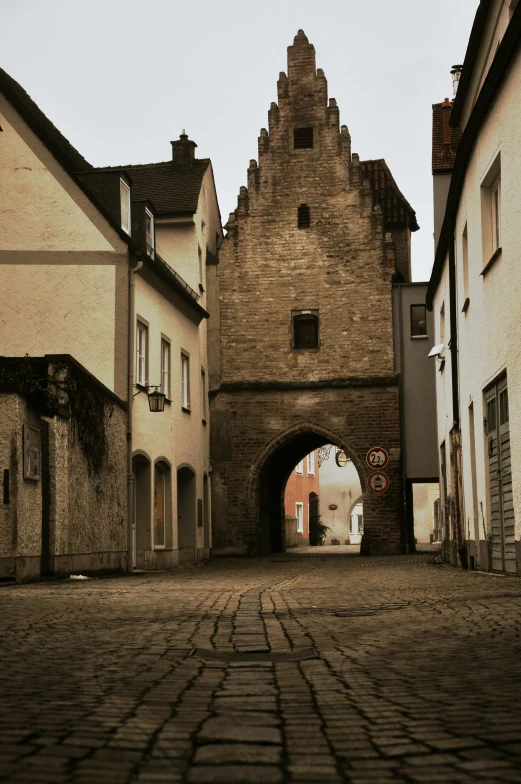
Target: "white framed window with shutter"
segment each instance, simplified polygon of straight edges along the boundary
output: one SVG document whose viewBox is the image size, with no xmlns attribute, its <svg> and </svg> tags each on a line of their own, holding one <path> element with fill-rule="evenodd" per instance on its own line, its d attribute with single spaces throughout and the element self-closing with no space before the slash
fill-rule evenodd
<svg viewBox="0 0 521 784">
<path fill-rule="evenodd" d="M 135 383 L 142 386 L 146 386 L 147 384 L 148 347 L 148 327 L 142 322 L 137 320 L 136 333 L 136 358 Z"/>
<path fill-rule="evenodd" d="M 165 394 L 167 399 L 170 399 L 170 344 L 169 340 L 162 336 L 161 343 L 161 384 L 160 391 Z"/>
<path fill-rule="evenodd" d="M 182 408 L 186 410 L 190 410 L 190 362 L 188 353 L 181 351 L 181 398 Z"/>
</svg>

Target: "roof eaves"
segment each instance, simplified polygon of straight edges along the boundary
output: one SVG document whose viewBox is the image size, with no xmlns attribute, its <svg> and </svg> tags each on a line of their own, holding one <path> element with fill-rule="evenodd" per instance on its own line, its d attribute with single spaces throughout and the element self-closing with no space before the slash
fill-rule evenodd
<svg viewBox="0 0 521 784">
<path fill-rule="evenodd" d="M 481 127 L 498 94 L 498 88 L 513 60 L 513 56 L 521 44 L 521 3 L 518 3 L 479 94 L 460 141 L 448 194 L 444 219 L 440 233 L 426 299 L 428 309 L 432 310 L 434 297 L 441 277 L 457 211 L 468 163 Z"/>
<path fill-rule="evenodd" d="M 476 12 L 464 60 L 460 79 L 456 95 L 454 99 L 451 115 L 449 123 L 452 127 L 457 127 L 460 123 L 461 113 L 467 94 L 485 26 L 489 11 L 492 5 L 492 0 L 481 0 Z"/>
<path fill-rule="evenodd" d="M 147 255 L 142 257 L 143 262 L 157 273 L 164 280 L 170 284 L 170 285 L 186 303 L 190 305 L 199 316 L 208 319 L 210 314 L 198 303 L 199 296 L 184 280 L 162 257 L 155 253 L 153 258 Z"/>
</svg>

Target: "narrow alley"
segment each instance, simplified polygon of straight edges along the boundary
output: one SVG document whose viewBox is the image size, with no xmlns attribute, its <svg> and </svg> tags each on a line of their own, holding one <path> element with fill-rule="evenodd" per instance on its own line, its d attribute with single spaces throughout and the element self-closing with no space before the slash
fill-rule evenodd
<svg viewBox="0 0 521 784">
<path fill-rule="evenodd" d="M 397 557 L 359 558 L 342 547 L 300 548 L 292 552 L 256 559 L 216 559 L 182 570 L 85 581 L 62 580 L 0 587 L 2 657 L 0 731 L 0 781 L 49 784 L 128 784 L 287 782 L 322 784 L 329 782 L 521 782 L 521 582 L 508 576 L 458 570 L 441 563 L 436 552 Z"/>
</svg>

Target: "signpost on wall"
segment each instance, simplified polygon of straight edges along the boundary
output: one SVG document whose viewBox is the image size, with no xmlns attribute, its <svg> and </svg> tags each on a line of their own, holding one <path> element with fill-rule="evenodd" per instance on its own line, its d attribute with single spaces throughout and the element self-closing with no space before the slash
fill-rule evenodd
<svg viewBox="0 0 521 784">
<path fill-rule="evenodd" d="M 380 447 L 373 447 L 367 452 L 366 459 L 367 463 L 371 468 L 383 470 L 387 465 L 389 461 L 389 456 L 387 452 L 384 448 Z"/>
<path fill-rule="evenodd" d="M 368 486 L 370 490 L 374 493 L 379 494 L 386 492 L 389 487 L 389 480 L 388 475 L 381 471 L 375 471 L 369 475 L 368 480 Z"/>
</svg>

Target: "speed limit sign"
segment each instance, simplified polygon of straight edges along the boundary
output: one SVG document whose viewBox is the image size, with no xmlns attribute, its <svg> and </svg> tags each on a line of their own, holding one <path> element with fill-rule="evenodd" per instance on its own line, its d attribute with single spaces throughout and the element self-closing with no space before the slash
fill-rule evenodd
<svg viewBox="0 0 521 784">
<path fill-rule="evenodd" d="M 384 448 L 380 447 L 374 447 L 367 452 L 366 459 L 367 463 L 371 468 L 383 470 L 387 465 L 389 460 L 389 456 L 387 452 Z"/>
</svg>

